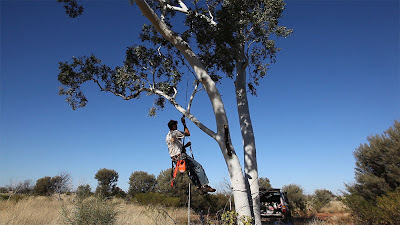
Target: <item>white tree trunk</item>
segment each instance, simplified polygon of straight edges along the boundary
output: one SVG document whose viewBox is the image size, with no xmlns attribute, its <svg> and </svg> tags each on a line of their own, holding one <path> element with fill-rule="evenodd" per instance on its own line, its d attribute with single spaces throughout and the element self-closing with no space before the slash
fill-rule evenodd
<svg viewBox="0 0 400 225">
<path fill-rule="evenodd" d="M 254 217 L 254 221 L 256 225 L 261 225 L 260 204 L 257 161 L 256 155 L 256 151 L 255 140 L 250 114 L 247 95 L 246 83 L 246 66 L 242 59 L 237 61 L 236 68 L 237 73 L 236 78 L 235 86 L 239 120 L 243 142 L 244 152 L 244 159 L 245 179 L 247 179 L 247 185 L 249 186 L 251 195 L 251 202 L 252 214 Z"/>
<path fill-rule="evenodd" d="M 204 130 L 204 126 L 200 126 L 196 123 L 201 129 L 216 140 L 219 145 L 227 166 L 233 190 L 233 194 L 235 201 L 235 208 L 240 217 L 251 217 L 251 213 L 248 195 L 249 190 L 246 187 L 242 169 L 238 158 L 231 144 L 229 144 L 233 154 L 230 157 L 227 152 L 227 147 L 225 143 L 225 131 L 224 126 L 229 127 L 225 109 L 219 92 L 211 78 L 208 74 L 204 66 L 186 42 L 179 36 L 174 33 L 166 24 L 162 22 L 158 16 L 150 7 L 145 0 L 135 0 L 136 3 L 145 17 L 149 19 L 149 20 L 160 34 L 170 42 L 181 52 L 193 69 L 206 91 L 211 102 L 214 113 L 217 126 L 217 133 L 212 133 L 208 130 Z M 180 109 L 175 105 L 179 111 L 188 114 L 184 109 Z M 189 116 L 188 119 L 194 118 Z"/>
</svg>

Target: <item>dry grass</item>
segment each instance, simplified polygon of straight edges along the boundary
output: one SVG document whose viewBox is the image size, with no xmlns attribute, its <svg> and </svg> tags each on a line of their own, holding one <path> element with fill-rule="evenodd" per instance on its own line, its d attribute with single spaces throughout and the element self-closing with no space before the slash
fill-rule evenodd
<svg viewBox="0 0 400 225">
<path fill-rule="evenodd" d="M 26 198 L 17 202 L 13 201 L 0 201 L 0 225 L 48 225 L 63 224 L 61 213 L 61 207 L 73 207 L 73 197 L 69 196 L 64 196 L 64 200 L 59 201 L 54 197 L 32 197 Z M 167 225 L 180 224 L 187 224 L 187 209 L 183 208 L 167 208 L 160 206 L 143 206 L 135 204 L 128 204 L 121 200 L 113 200 L 117 207 L 118 214 L 116 222 L 116 225 L 144 225 L 163 224 Z M 194 224 L 199 224 L 199 216 L 191 212 L 191 222 Z"/>
<path fill-rule="evenodd" d="M 179 224 L 187 224 L 187 208 L 168 208 L 161 206 L 144 206 L 133 204 L 127 204 L 121 201 L 122 200 L 118 200 L 119 213 L 117 219 L 117 224 L 136 225 L 144 225 L 163 224 L 167 225 Z M 199 216 L 191 212 L 191 223 L 199 223 Z"/>
<path fill-rule="evenodd" d="M 320 209 L 320 212 L 325 213 L 333 213 L 344 212 L 348 211 L 346 206 L 340 201 L 332 201 L 329 203 L 324 207 Z"/>
<path fill-rule="evenodd" d="M 13 201 L 0 201 L 0 224 L 15 225 L 44 225 L 42 224 L 51 225 L 60 224 L 60 213 L 59 215 L 60 202 L 47 197 L 30 197 L 25 199 L 24 199 L 17 202 Z"/>
</svg>

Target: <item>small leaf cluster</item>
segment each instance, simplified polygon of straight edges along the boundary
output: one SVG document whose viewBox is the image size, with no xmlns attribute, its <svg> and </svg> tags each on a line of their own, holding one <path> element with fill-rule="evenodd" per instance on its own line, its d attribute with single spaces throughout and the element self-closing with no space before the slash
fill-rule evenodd
<svg viewBox="0 0 400 225">
<path fill-rule="evenodd" d="M 69 17 L 74 18 L 78 17 L 78 16 L 82 15 L 84 8 L 83 6 L 78 4 L 77 1 L 78 0 L 57 0 L 58 3 L 64 3 L 64 7 L 66 11 L 66 13 Z"/>
</svg>

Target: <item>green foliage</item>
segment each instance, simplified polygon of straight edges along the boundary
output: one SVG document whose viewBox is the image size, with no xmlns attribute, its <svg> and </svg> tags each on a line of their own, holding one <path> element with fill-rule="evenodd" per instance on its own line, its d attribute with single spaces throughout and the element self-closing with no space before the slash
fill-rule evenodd
<svg viewBox="0 0 400 225">
<path fill-rule="evenodd" d="M 154 175 L 151 175 L 146 172 L 142 171 L 136 171 L 131 174 L 131 175 L 129 179 L 129 191 L 128 191 L 130 195 L 134 195 L 136 193 L 148 192 L 153 190 L 156 183 L 156 179 Z"/>
<path fill-rule="evenodd" d="M 259 179 L 259 187 L 260 189 L 264 189 L 269 190 L 267 189 L 272 189 L 272 187 L 270 183 L 270 180 L 268 178 L 264 178 L 262 177 L 260 178 Z"/>
<path fill-rule="evenodd" d="M 356 194 L 352 194 L 345 197 L 343 201 L 351 210 L 355 221 L 359 224 L 371 224 L 375 225 L 382 224 L 400 224 L 400 217 L 398 212 L 400 211 L 400 189 L 388 193 L 382 196 L 377 197 L 375 201 L 371 200 L 367 200 L 363 197 Z"/>
<path fill-rule="evenodd" d="M 179 206 L 186 206 L 188 202 L 188 186 L 191 182 L 187 174 L 188 173 L 179 173 L 175 180 L 174 187 L 171 187 L 170 184 L 172 179 L 171 168 L 160 172 L 156 179 L 156 185 L 154 191 L 157 193 L 176 198 L 179 200 Z M 210 213 L 216 213 L 217 211 L 226 207 L 229 201 L 229 196 L 221 194 L 201 194 L 193 184 L 191 186 L 191 207 L 193 210 L 198 212 L 206 209 L 210 209 Z"/>
<path fill-rule="evenodd" d="M 293 209 L 292 213 L 293 212 L 296 213 L 300 213 L 305 212 L 306 208 L 306 197 L 304 194 L 304 190 L 298 185 L 294 184 L 290 184 L 283 187 L 282 190 L 287 193 L 287 197 Z"/>
<path fill-rule="evenodd" d="M 179 207 L 183 206 L 181 202 L 181 199 L 177 197 L 172 197 L 168 195 L 159 193 L 149 192 L 147 193 L 138 193 L 134 195 L 133 201 L 143 205 L 161 205 L 169 207 Z"/>
<path fill-rule="evenodd" d="M 332 192 L 328 190 L 324 189 L 317 189 L 311 197 L 312 202 L 313 206 L 317 211 L 324 207 L 325 206 L 331 201 L 333 200 L 334 196 Z"/>
<path fill-rule="evenodd" d="M 234 75 L 235 65 L 238 61 L 244 60 L 250 68 L 250 78 L 247 84 L 254 95 L 255 93 L 255 86 L 259 85 L 258 80 L 265 76 L 270 62 L 274 62 L 276 53 L 279 49 L 275 47 L 275 43 L 272 37 L 285 37 L 290 35 L 293 31 L 277 24 L 285 6 L 283 0 L 244 1 L 236 0 L 230 0 L 228 1 L 211 1 L 206 5 L 202 2 L 195 2 L 195 10 L 189 12 L 185 22 L 189 29 L 185 31 L 183 36 L 190 40 L 190 37 L 199 44 L 197 46 L 200 50 L 199 55 L 211 74 L 218 74 L 218 70 L 233 79 Z M 215 24 L 213 25 L 210 18 L 206 18 L 209 13 L 213 15 Z"/>
<path fill-rule="evenodd" d="M 234 225 L 239 224 L 238 221 L 239 221 L 244 225 L 249 225 L 253 224 L 253 219 L 245 216 L 243 217 L 239 217 L 237 212 L 233 211 L 225 211 L 221 216 L 221 220 L 223 225 Z"/>
<path fill-rule="evenodd" d="M 9 201 L 18 202 L 25 199 L 29 198 L 29 196 L 25 194 L 11 194 L 13 195 L 7 194 L 0 194 L 0 200 L 7 200 Z"/>
<path fill-rule="evenodd" d="M 123 198 L 125 198 L 127 194 L 119 187 L 114 186 L 112 189 L 112 196 L 119 198 L 125 199 Z"/>
<path fill-rule="evenodd" d="M 106 200 L 99 198 L 95 198 L 91 197 L 93 198 L 89 198 L 78 200 L 72 208 L 63 205 L 61 209 L 61 213 L 64 224 L 73 225 L 91 224 L 102 225 L 106 225 L 115 224 L 116 219 L 118 212 L 115 204 Z"/>
<path fill-rule="evenodd" d="M 41 195 L 49 195 L 53 193 L 52 180 L 52 178 L 48 176 L 41 178 L 36 181 L 36 185 L 34 187 L 34 191 L 33 189 L 34 194 Z"/>
<path fill-rule="evenodd" d="M 99 180 L 98 181 L 98 185 L 96 189 L 96 194 L 100 194 L 102 196 L 107 197 L 112 195 L 113 191 L 116 187 L 116 183 L 117 183 L 119 177 L 118 173 L 114 170 L 104 168 L 99 170 L 98 171 L 95 175 L 95 179 Z"/>
<path fill-rule="evenodd" d="M 165 7 L 166 2 L 151 1 L 147 2 L 170 28 L 179 27 L 179 32 L 175 31 L 187 44 L 193 45 L 191 49 L 196 49 L 197 58 L 201 60 L 211 78 L 215 81 L 219 81 L 223 78 L 219 74 L 226 74 L 229 78 L 234 78 L 236 63 L 244 63 L 249 68 L 250 76 L 248 80 L 248 86 L 251 93 L 256 94 L 256 87 L 259 83 L 259 79 L 263 78 L 266 74 L 270 63 L 275 62 L 275 57 L 279 49 L 275 45 L 275 38 L 289 36 L 293 31 L 277 24 L 286 4 L 281 0 L 246 1 L 230 0 L 228 1 L 209 1 L 205 4 L 199 1 L 188 2 L 188 10 L 184 19 L 175 19 L 176 12 Z M 101 60 L 94 56 L 73 58 L 71 62 L 60 62 L 58 79 L 64 87 L 60 88 L 59 95 L 66 95 L 66 99 L 73 109 L 86 106 L 87 100 L 80 87 L 83 83 L 91 81 L 103 91 L 109 92 L 126 100 L 137 98 L 144 92 L 150 95 L 157 94 L 149 113 L 152 116 L 165 105 L 165 97 L 174 95 L 173 88 L 177 88 L 183 73 L 187 71 L 183 55 L 152 26 L 144 25 L 139 37 L 143 44 L 128 47 L 126 53 L 126 59 L 121 66 L 113 68 L 101 64 Z M 77 4 L 77 0 L 57 0 L 64 3 L 68 14 L 72 17 L 76 17 L 82 13 L 83 7 Z M 162 92 L 165 96 L 161 96 L 156 90 Z M 168 2 L 168 4 L 179 4 L 176 2 Z M 183 21 L 186 26 L 181 26 Z"/>
<path fill-rule="evenodd" d="M 379 209 L 379 224 L 400 224 L 400 189 L 399 187 L 396 191 L 390 192 L 380 197 L 378 197 L 377 202 L 377 206 Z"/>
<path fill-rule="evenodd" d="M 8 193 L 8 188 L 4 187 L 0 187 L 0 193 Z"/>
<path fill-rule="evenodd" d="M 79 199 L 83 199 L 91 196 L 92 192 L 91 194 L 91 189 L 90 185 L 86 184 L 87 185 L 80 185 L 77 187 L 76 194 Z"/>
<path fill-rule="evenodd" d="M 357 220 L 361 223 L 384 224 L 399 224 L 398 219 L 393 212 L 399 209 L 398 199 L 400 184 L 400 169 L 399 165 L 400 159 L 400 123 L 396 120 L 393 126 L 386 130 L 383 135 L 377 135 L 368 137 L 369 144 L 363 144 L 353 153 L 356 160 L 355 177 L 356 183 L 346 186 L 347 192 L 344 199 L 344 203 L 348 206 Z M 392 223 L 393 220 L 397 222 Z"/>
<path fill-rule="evenodd" d="M 80 16 L 83 12 L 84 9 L 83 6 L 78 4 L 77 1 L 78 0 L 57 0 L 58 3 L 64 3 L 64 7 L 66 11 L 66 15 L 67 14 L 72 18 L 74 18 Z"/>
<path fill-rule="evenodd" d="M 363 144 L 353 153 L 356 160 L 355 177 L 356 183 L 353 185 L 348 185 L 346 190 L 350 193 L 358 194 L 367 199 L 374 200 L 378 197 L 390 191 L 393 191 L 400 186 L 400 168 L 399 164 L 400 160 L 400 122 L 395 121 L 393 126 L 386 130 L 383 135 L 377 135 L 368 137 L 369 144 Z"/>
</svg>

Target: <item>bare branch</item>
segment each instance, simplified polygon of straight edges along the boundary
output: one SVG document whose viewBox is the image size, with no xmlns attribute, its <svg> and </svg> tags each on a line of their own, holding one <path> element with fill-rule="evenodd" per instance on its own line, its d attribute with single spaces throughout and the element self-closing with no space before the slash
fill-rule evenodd
<svg viewBox="0 0 400 225">
<path fill-rule="evenodd" d="M 163 97 L 171 103 L 177 110 L 183 114 L 197 126 L 203 131 L 207 134 L 214 139 L 216 139 L 217 135 L 215 132 L 211 130 L 203 124 L 192 114 L 187 110 L 186 110 L 180 105 L 176 102 L 175 98 L 173 98 L 167 95 L 163 92 L 157 89 L 155 89 L 151 91 Z"/>
<path fill-rule="evenodd" d="M 172 97 L 174 100 L 177 94 L 178 93 L 176 88 L 174 86 L 173 90 L 174 88 L 174 95 Z"/>
<path fill-rule="evenodd" d="M 196 84 L 194 89 L 190 97 L 190 99 L 187 107 L 187 111 L 190 112 L 192 102 L 194 98 L 194 95 L 199 91 L 197 90 L 199 85 L 199 80 L 196 79 Z"/>
</svg>

